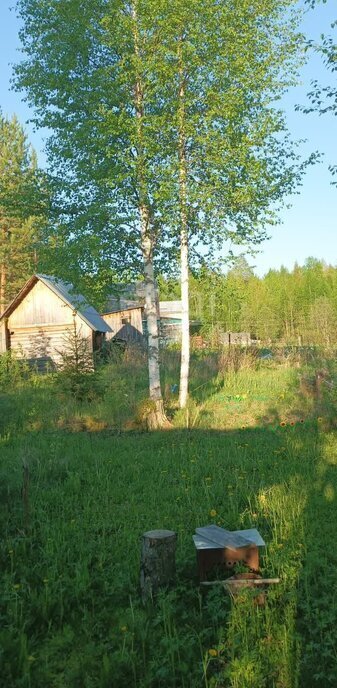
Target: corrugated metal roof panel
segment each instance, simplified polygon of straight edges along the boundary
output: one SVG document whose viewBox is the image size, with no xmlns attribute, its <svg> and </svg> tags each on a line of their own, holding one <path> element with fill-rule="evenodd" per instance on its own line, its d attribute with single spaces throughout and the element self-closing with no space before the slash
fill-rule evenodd
<svg viewBox="0 0 337 688">
<path fill-rule="evenodd" d="M 230 531 L 214 525 L 196 528 L 196 533 L 193 537 L 194 542 L 197 549 L 208 549 L 223 548 L 236 549 L 253 545 L 260 547 L 266 544 L 256 528 L 234 531 Z"/>
<path fill-rule="evenodd" d="M 176 300 L 174 301 L 160 301 L 159 303 L 159 307 L 160 313 L 161 315 L 166 313 L 181 312 L 182 308 L 182 301 L 180 300 Z"/>
<path fill-rule="evenodd" d="M 110 297 L 104 307 L 104 314 L 114 313 L 127 310 L 131 310 L 139 308 L 143 309 L 145 307 L 138 301 L 131 300 L 120 297 L 122 298 Z"/>
</svg>

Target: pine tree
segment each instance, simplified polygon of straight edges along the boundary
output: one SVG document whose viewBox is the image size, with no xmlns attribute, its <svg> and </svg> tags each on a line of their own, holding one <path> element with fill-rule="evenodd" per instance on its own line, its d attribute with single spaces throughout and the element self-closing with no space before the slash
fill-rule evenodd
<svg viewBox="0 0 337 688">
<path fill-rule="evenodd" d="M 42 176 L 37 167 L 36 155 L 28 142 L 23 129 L 14 115 L 11 119 L 3 117 L 0 112 L 0 313 L 23 285 L 26 280 L 37 268 L 45 218 L 47 199 L 47 193 Z"/>
</svg>

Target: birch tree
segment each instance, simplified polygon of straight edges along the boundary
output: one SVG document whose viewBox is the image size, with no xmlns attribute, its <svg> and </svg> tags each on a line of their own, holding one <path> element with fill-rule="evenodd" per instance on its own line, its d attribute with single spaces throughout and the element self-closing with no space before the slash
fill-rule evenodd
<svg viewBox="0 0 337 688">
<path fill-rule="evenodd" d="M 274 223 L 282 196 L 292 191 L 300 176 L 296 152 L 286 133 L 285 122 L 273 103 L 294 82 L 300 39 L 296 30 L 296 17 L 292 15 L 294 0 L 218 0 L 129 0 L 19 0 L 18 6 L 23 25 L 21 36 L 26 60 L 17 67 L 17 86 L 26 89 L 28 101 L 35 107 L 37 124 L 51 128 L 48 151 L 52 172 L 61 179 L 59 199 L 65 205 L 64 216 L 66 243 L 78 244 L 79 264 L 83 266 L 94 245 L 97 261 L 92 268 L 98 273 L 102 246 L 111 259 L 117 254 L 126 267 L 142 262 L 145 277 L 149 344 L 149 393 L 154 405 L 154 424 L 164 422 L 160 385 L 158 335 L 154 285 L 155 263 L 161 257 L 169 263 L 173 252 L 180 248 L 183 313 L 183 330 L 180 404 L 186 405 L 188 390 L 189 353 L 188 268 L 200 251 L 222 249 L 224 242 L 256 244 L 266 236 L 266 225 Z"/>
<path fill-rule="evenodd" d="M 312 106 L 300 107 L 296 107 L 306 113 L 317 112 L 321 115 L 326 114 L 331 114 L 337 116 L 337 91 L 336 82 L 325 85 L 321 84 L 318 80 L 311 81 L 311 89 L 308 95 Z M 335 77 L 337 70 L 337 18 L 331 25 L 331 33 L 329 36 L 322 34 L 319 43 L 311 40 L 308 41 L 308 46 L 322 57 L 325 67 Z M 329 169 L 334 177 L 337 175 L 337 164 L 331 164 Z M 315 7 L 319 2 L 315 0 L 306 0 L 308 5 Z M 337 180 L 333 179 L 332 184 L 337 185 Z"/>
<path fill-rule="evenodd" d="M 188 398 L 189 339 L 188 271 L 201 249 L 205 256 L 205 248 L 222 251 L 225 243 L 228 252 L 235 243 L 250 247 L 266 238 L 266 228 L 276 223 L 279 209 L 285 196 L 292 192 L 301 179 L 306 163 L 301 164 L 296 152 L 296 144 L 290 140 L 282 113 L 275 104 L 285 90 L 296 82 L 297 70 L 303 57 L 304 43 L 298 32 L 298 19 L 293 0 L 264 0 L 260 2 L 239 1 L 234 3 L 193 0 L 158 0 L 156 29 L 161 38 L 153 78 L 161 84 L 163 129 L 171 143 L 171 154 L 162 157 L 169 161 L 167 179 L 171 233 L 180 239 L 182 318 L 182 341 L 180 387 L 180 406 L 185 406 Z"/>
<path fill-rule="evenodd" d="M 59 203 L 63 205 L 62 222 L 65 244 L 69 242 L 82 267 L 90 251 L 94 246 L 97 261 L 93 256 L 92 267 L 97 274 L 101 265 L 101 245 L 105 246 L 105 253 L 112 257 L 119 256 L 120 276 L 124 269 L 139 270 L 142 259 L 146 288 L 146 311 L 148 338 L 149 395 L 153 406 L 152 426 L 165 424 L 159 372 L 159 342 L 154 275 L 154 254 L 160 241 L 160 212 L 156 200 L 160 195 L 160 158 L 157 144 L 158 138 L 152 134 L 158 125 L 155 112 L 156 93 L 151 90 L 151 67 L 156 47 L 150 19 L 153 7 L 151 2 L 115 0 L 61 0 L 19 0 L 18 8 L 23 24 L 21 35 L 25 59 L 17 68 L 17 86 L 26 90 L 28 100 L 34 108 L 36 125 L 48 127 L 52 132 L 47 145 L 50 169 L 59 182 Z"/>
</svg>

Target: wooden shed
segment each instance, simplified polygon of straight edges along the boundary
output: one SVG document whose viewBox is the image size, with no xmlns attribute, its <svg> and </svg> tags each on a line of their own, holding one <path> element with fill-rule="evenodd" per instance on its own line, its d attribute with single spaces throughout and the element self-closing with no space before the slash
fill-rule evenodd
<svg viewBox="0 0 337 688">
<path fill-rule="evenodd" d="M 182 334 L 182 304 L 181 300 L 176 300 L 172 301 L 159 301 L 159 315 L 160 337 L 163 345 L 174 343 L 180 343 Z M 195 320 L 190 320 L 189 323 L 190 334 L 193 335 L 199 331 L 201 323 Z"/>
<path fill-rule="evenodd" d="M 101 316 L 109 326 L 110 330 L 106 336 L 107 341 L 113 338 L 122 340 L 129 343 L 134 342 L 143 343 L 143 323 L 142 319 L 144 309 L 143 305 L 136 301 L 132 301 L 122 298 L 116 299 L 111 297 L 106 304 L 105 312 Z"/>
<path fill-rule="evenodd" d="M 111 331 L 110 327 L 94 308 L 88 304 L 83 296 L 74 293 L 72 285 L 65 283 L 57 278 L 44 275 L 36 274 L 30 278 L 2 315 L 0 321 L 0 353 L 9 350 L 15 351 L 18 356 L 38 365 L 42 369 L 48 364 L 52 367 L 57 367 L 62 361 L 62 352 L 66 351 L 69 346 L 69 337 L 75 332 L 82 338 L 87 340 L 89 353 L 99 349 L 103 340 Z"/>
</svg>

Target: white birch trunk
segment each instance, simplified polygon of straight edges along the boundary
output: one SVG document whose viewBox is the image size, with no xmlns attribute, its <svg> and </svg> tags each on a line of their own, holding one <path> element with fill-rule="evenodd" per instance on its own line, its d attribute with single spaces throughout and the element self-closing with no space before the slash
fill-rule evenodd
<svg viewBox="0 0 337 688">
<path fill-rule="evenodd" d="M 145 163 L 143 131 L 144 107 L 144 95 L 142 79 L 139 71 L 136 75 L 135 90 L 135 106 L 137 126 L 137 159 L 138 167 L 137 171 L 139 195 L 139 207 L 141 227 L 141 246 L 144 268 L 146 317 L 147 322 L 148 344 L 149 396 L 153 406 L 147 415 L 147 422 L 149 429 L 156 429 L 168 424 L 164 411 L 161 389 L 160 378 L 159 353 L 159 332 L 157 316 L 156 297 L 153 262 L 153 255 L 155 240 L 153 229 L 151 225 L 151 219 L 144 168 Z M 133 30 L 135 55 L 138 61 L 140 56 L 137 10 L 137 0 L 134 0 L 131 6 L 131 14 L 133 22 Z"/>
<path fill-rule="evenodd" d="M 182 329 L 181 340 L 181 357 L 180 380 L 179 403 L 181 408 L 185 408 L 188 400 L 189 369 L 190 355 L 189 314 L 189 281 L 188 234 L 187 197 L 187 169 L 186 146 L 185 113 L 185 79 L 183 67 L 182 52 L 182 38 L 179 43 L 178 50 L 180 82 L 179 93 L 178 113 L 179 125 L 179 185 L 180 207 L 180 248 L 181 270 L 181 288 L 182 318 L 181 325 Z"/>
<path fill-rule="evenodd" d="M 142 248 L 144 267 L 145 289 L 145 307 L 147 325 L 148 341 L 148 361 L 149 383 L 149 393 L 150 399 L 156 403 L 162 401 L 160 378 L 159 355 L 159 332 L 157 314 L 156 291 L 153 266 L 153 243 L 151 236 L 149 222 L 149 213 L 145 205 L 140 208 L 141 218 L 141 226 Z"/>
<path fill-rule="evenodd" d="M 181 291 L 182 313 L 181 328 L 182 326 L 181 347 L 180 391 L 179 398 L 180 407 L 183 408 L 186 406 L 188 398 L 189 371 L 190 353 L 189 315 L 189 284 L 188 261 L 188 234 L 187 229 L 184 225 L 181 229 Z"/>
</svg>

